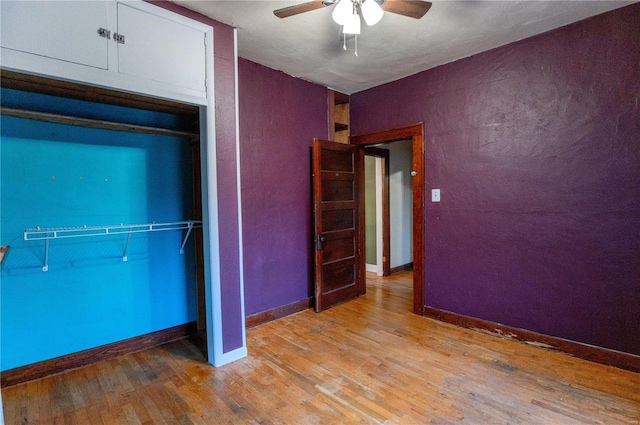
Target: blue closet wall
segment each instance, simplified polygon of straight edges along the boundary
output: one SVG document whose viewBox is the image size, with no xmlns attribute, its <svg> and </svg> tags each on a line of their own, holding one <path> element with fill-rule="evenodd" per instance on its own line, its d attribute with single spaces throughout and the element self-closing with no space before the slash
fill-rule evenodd
<svg viewBox="0 0 640 425">
<path fill-rule="evenodd" d="M 183 256 L 179 252 L 184 234 L 179 230 L 133 234 L 127 250 L 128 261 L 123 263 L 126 235 L 51 240 L 49 244 L 48 272 L 43 272 L 44 241 L 23 241 L 23 233 L 27 228 L 106 225 L 181 221 L 193 218 L 192 167 L 190 142 L 184 138 L 91 129 L 2 116 L 0 124 L 0 244 L 12 246 L 1 268 L 1 370 L 6 370 L 194 321 L 196 317 L 196 300 L 193 239 L 189 238 Z M 169 128 L 182 125 L 178 116 L 3 89 L 1 95 L 2 106 Z"/>
</svg>

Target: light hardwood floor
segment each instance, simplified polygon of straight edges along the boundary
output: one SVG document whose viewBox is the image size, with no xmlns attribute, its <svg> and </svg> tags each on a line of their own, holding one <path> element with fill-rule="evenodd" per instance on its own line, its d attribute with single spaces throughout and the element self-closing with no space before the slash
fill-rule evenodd
<svg viewBox="0 0 640 425">
<path fill-rule="evenodd" d="M 7 424 L 277 424 L 366 424 L 389 423 L 418 424 L 640 424 L 640 374 L 601 365 L 478 332 L 459 328 L 411 314 L 411 272 L 382 279 L 369 274 L 366 296 L 318 314 L 309 310 L 250 329 L 247 333 L 248 358 L 216 369 L 204 364 L 204 358 L 192 342 L 184 340 L 47 378 L 2 389 Z"/>
</svg>

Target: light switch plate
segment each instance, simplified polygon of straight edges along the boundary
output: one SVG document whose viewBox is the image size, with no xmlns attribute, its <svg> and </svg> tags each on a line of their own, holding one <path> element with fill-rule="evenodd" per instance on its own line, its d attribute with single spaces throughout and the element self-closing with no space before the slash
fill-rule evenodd
<svg viewBox="0 0 640 425">
<path fill-rule="evenodd" d="M 432 197 L 431 195 L 432 202 L 440 202 L 440 189 L 432 189 Z"/>
</svg>

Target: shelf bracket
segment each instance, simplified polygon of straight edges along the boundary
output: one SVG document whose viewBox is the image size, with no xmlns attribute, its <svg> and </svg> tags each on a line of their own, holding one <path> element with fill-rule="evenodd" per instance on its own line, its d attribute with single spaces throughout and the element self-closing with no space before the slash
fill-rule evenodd
<svg viewBox="0 0 640 425">
<path fill-rule="evenodd" d="M 194 223 L 190 221 L 187 223 L 188 229 L 184 238 L 182 244 L 180 248 L 180 254 L 184 254 L 184 248 L 187 240 L 193 228 L 194 224 Z"/>
<path fill-rule="evenodd" d="M 48 261 L 49 241 L 49 236 L 47 235 L 45 239 L 45 243 L 44 260 L 44 264 L 42 269 L 44 273 L 48 271 Z"/>
<path fill-rule="evenodd" d="M 131 236 L 132 230 L 131 226 L 129 229 L 129 230 L 125 246 L 122 259 L 123 262 L 127 262 L 128 261 L 127 252 Z"/>
</svg>

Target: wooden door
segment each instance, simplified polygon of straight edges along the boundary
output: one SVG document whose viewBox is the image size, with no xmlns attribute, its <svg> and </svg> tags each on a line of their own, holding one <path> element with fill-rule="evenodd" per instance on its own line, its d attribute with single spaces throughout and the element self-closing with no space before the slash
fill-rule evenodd
<svg viewBox="0 0 640 425">
<path fill-rule="evenodd" d="M 315 310 L 319 312 L 335 305 L 355 298 L 365 293 L 362 229 L 361 211 L 362 199 L 361 186 L 362 178 L 360 167 L 363 161 L 362 150 L 355 146 L 314 139 L 313 146 L 313 180 L 315 247 Z"/>
</svg>

